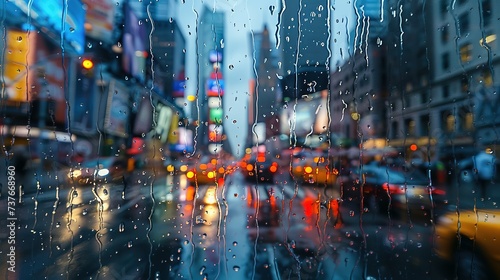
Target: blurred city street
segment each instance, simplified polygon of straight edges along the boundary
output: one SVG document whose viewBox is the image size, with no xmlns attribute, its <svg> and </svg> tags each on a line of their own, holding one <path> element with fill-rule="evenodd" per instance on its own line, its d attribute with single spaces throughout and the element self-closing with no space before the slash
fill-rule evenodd
<svg viewBox="0 0 500 280">
<path fill-rule="evenodd" d="M 390 213 L 379 212 L 367 205 L 361 205 L 355 191 L 332 186 L 327 188 L 295 184 L 283 173 L 276 180 L 282 184 L 248 184 L 238 172 L 228 175 L 221 185 L 190 185 L 183 175 L 171 175 L 163 169 L 153 170 L 135 170 L 126 183 L 71 186 L 50 175 L 41 181 L 38 192 L 27 192 L 17 197 L 16 212 L 17 221 L 16 236 L 18 266 L 17 279 L 24 279 L 38 276 L 48 278 L 85 278 L 120 279 L 181 278 L 194 279 L 211 278 L 260 279 L 267 278 L 278 279 L 287 275 L 300 275 L 304 279 L 358 279 L 364 275 L 386 276 L 407 273 L 409 278 L 445 279 L 440 270 L 433 268 L 441 264 L 432 253 L 434 225 L 427 213 L 409 212 L 407 216 L 394 216 Z M 454 202 L 459 203 L 461 209 L 473 206 L 473 183 L 464 183 L 447 187 L 447 204 L 435 208 L 435 216 L 445 207 L 453 208 Z M 17 181 L 23 184 L 36 181 L 31 170 Z M 500 196 L 498 189 L 491 189 L 489 201 L 495 202 Z M 1 197 L 2 207 L 6 207 L 6 197 Z M 2 242 L 4 251 L 8 243 Z M 2 275 L 6 268 L 3 264 Z"/>
</svg>

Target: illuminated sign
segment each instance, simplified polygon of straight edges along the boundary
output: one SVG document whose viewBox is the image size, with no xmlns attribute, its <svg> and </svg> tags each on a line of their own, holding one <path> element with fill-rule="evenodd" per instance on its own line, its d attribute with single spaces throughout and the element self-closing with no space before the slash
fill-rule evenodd
<svg viewBox="0 0 500 280">
<path fill-rule="evenodd" d="M 209 112 L 209 122 L 212 124 L 218 124 L 218 125 L 222 124 L 223 120 L 223 115 L 224 113 L 222 108 L 211 108 Z"/>
<path fill-rule="evenodd" d="M 81 1 L 77 0 L 60 1 L 50 0 L 38 1 L 24 0 L 19 0 L 15 1 L 5 1 L 6 6 L 5 9 L 10 16 L 5 17 L 11 21 L 20 21 L 27 22 L 27 17 L 33 20 L 34 25 L 48 29 L 46 34 L 53 39 L 58 40 L 62 37 L 64 38 L 64 44 L 61 44 L 61 48 L 70 47 L 66 50 L 72 50 L 79 54 L 83 54 L 85 41 L 85 33 L 84 24 L 86 12 Z M 61 15 L 65 15 L 65 20 L 61 21 Z"/>
<path fill-rule="evenodd" d="M 207 88 L 207 96 L 214 96 L 212 97 L 222 96 L 224 93 L 224 80 L 222 80 L 208 79 L 206 84 Z"/>
</svg>

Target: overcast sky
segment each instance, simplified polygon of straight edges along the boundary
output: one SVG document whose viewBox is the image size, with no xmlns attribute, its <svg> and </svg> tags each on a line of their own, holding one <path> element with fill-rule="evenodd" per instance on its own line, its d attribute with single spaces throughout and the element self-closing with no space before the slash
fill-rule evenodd
<svg viewBox="0 0 500 280">
<path fill-rule="evenodd" d="M 253 75 L 253 59 L 249 46 L 252 32 L 261 32 L 265 23 L 271 34 L 275 34 L 278 20 L 278 10 L 281 2 L 277 0 L 262 0 L 238 1 L 234 0 L 208 1 L 198 1 L 182 0 L 179 4 L 176 19 L 185 35 L 187 56 L 186 68 L 187 84 L 186 93 L 194 95 L 198 85 L 196 56 L 189 54 L 194 54 L 196 50 L 196 16 L 201 16 L 202 5 L 206 5 L 212 9 L 225 12 L 226 17 L 224 40 L 224 65 L 223 73 L 225 81 L 225 95 L 223 100 L 225 113 L 228 118 L 224 124 L 224 129 L 231 142 L 234 154 L 242 154 L 247 133 L 246 129 L 247 118 L 246 107 L 248 103 L 249 80 Z M 335 65 L 335 61 L 345 59 L 346 52 L 346 24 L 353 20 L 346 18 L 351 15 L 352 5 L 350 0 L 337 1 L 333 0 L 331 4 L 332 28 L 332 48 L 332 64 Z M 276 7 L 273 13 L 269 10 L 271 6 Z M 345 57 L 340 56 L 341 49 Z M 270 39 L 274 41 L 274 35 Z"/>
</svg>

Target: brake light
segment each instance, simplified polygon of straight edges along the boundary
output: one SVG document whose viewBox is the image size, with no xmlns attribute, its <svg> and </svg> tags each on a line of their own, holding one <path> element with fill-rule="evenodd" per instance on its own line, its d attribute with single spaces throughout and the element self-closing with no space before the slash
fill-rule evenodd
<svg viewBox="0 0 500 280">
<path fill-rule="evenodd" d="M 190 179 L 194 178 L 195 173 L 192 171 L 188 171 L 186 175 L 188 179 L 189 178 Z"/>
<path fill-rule="evenodd" d="M 270 168 L 270 171 L 274 173 L 275 172 L 277 171 L 277 167 L 274 165 L 273 164 Z"/>
<path fill-rule="evenodd" d="M 251 171 L 253 171 L 254 167 L 252 164 L 248 164 L 247 166 L 246 164 L 246 170 L 250 172 Z"/>
<path fill-rule="evenodd" d="M 308 166 L 304 168 L 305 173 L 312 173 L 313 170 L 312 167 Z"/>
<path fill-rule="evenodd" d="M 406 187 L 403 185 L 392 184 L 388 183 L 384 183 L 382 186 L 383 190 L 389 193 L 390 194 L 404 194 L 406 190 Z"/>
<path fill-rule="evenodd" d="M 223 167 L 219 167 L 218 172 L 222 174 L 226 171 L 225 170 Z"/>
</svg>

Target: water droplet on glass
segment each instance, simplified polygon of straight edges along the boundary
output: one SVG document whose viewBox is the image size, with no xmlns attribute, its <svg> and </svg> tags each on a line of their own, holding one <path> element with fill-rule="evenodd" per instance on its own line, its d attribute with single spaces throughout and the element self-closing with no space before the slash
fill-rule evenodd
<svg viewBox="0 0 500 280">
<path fill-rule="evenodd" d="M 88 209 L 85 208 L 82 212 L 83 217 L 84 216 L 88 214 Z"/>
<path fill-rule="evenodd" d="M 274 4 L 273 6 L 272 4 L 270 7 L 269 5 L 269 10 L 271 14 L 272 15 L 273 15 L 275 8 Z"/>
<path fill-rule="evenodd" d="M 119 228 L 119 232 L 124 232 L 124 230 L 125 226 L 123 222 L 121 224 L 120 222 Z"/>
<path fill-rule="evenodd" d="M 133 242 L 131 241 L 130 240 L 127 244 L 127 247 L 130 248 L 133 246 Z"/>
<path fill-rule="evenodd" d="M 206 269 L 205 265 L 204 267 L 203 265 L 200 270 L 200 275 L 203 275 Z"/>
<path fill-rule="evenodd" d="M 235 271 L 239 271 L 240 269 L 240 267 L 238 266 L 233 266 L 233 270 Z"/>
<path fill-rule="evenodd" d="M 237 246 L 238 244 L 238 242 L 234 241 L 233 244 L 233 246 Z"/>
<path fill-rule="evenodd" d="M 108 190 L 107 189 L 103 189 L 103 193 L 104 195 L 108 195 Z"/>
<path fill-rule="evenodd" d="M 232 65 L 229 65 L 229 69 L 232 70 L 234 69 L 234 65 L 230 64 Z"/>
<path fill-rule="evenodd" d="M 19 36 L 15 39 L 19 42 L 21 42 L 23 40 L 22 36 Z"/>
</svg>

